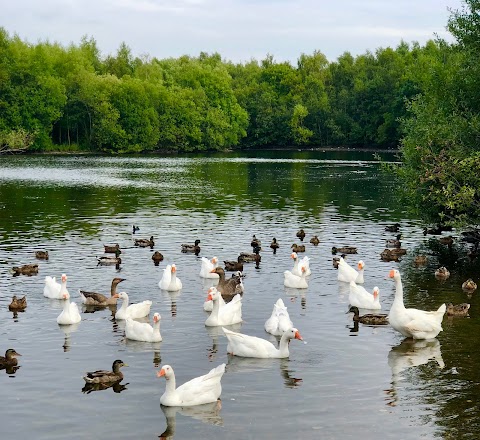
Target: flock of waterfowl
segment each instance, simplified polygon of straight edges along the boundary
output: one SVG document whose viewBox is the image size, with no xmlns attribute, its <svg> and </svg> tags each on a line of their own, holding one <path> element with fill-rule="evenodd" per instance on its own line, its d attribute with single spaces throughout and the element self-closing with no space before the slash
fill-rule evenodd
<svg viewBox="0 0 480 440">
<path fill-rule="evenodd" d="M 267 332 L 280 338 L 278 347 L 264 339 L 232 331 L 224 327 L 242 322 L 243 268 L 245 262 L 261 263 L 262 242 L 254 235 L 251 242 L 253 252 L 240 253 L 236 261 L 224 261 L 224 268 L 220 267 L 217 256 L 210 259 L 201 257 L 200 277 L 214 279 L 218 284 L 208 289 L 204 310 L 210 312 L 204 323 L 208 327 L 221 327 L 228 341 L 227 352 L 235 356 L 258 358 L 283 358 L 289 356 L 289 344 L 292 339 L 304 340 L 294 326 L 283 301 L 280 297 L 273 306 L 272 314 L 266 321 L 264 327 Z M 353 321 L 369 325 L 389 325 L 406 337 L 417 339 L 433 339 L 442 331 L 442 321 L 445 313 L 455 316 L 468 316 L 469 304 L 442 304 L 435 312 L 404 307 L 401 276 L 398 270 L 391 270 L 388 275 L 395 282 L 395 299 L 388 314 L 370 313 L 360 315 L 360 309 L 373 312 L 381 309 L 379 290 L 376 286 L 371 293 L 362 286 L 365 282 L 365 263 L 360 259 L 355 269 L 347 263 L 347 255 L 357 253 L 357 248 L 352 246 L 332 247 L 332 254 L 342 253 L 333 257 L 333 264 L 338 270 L 337 281 L 349 284 L 349 313 L 353 313 Z M 125 320 L 125 337 L 132 340 L 148 342 L 162 342 L 160 330 L 161 317 L 157 312 L 153 314 L 153 324 L 136 321 L 150 315 L 152 303 L 149 299 L 130 305 L 128 293 L 116 291 L 123 278 L 115 277 L 111 283 L 110 296 L 83 290 L 78 291 L 83 304 L 96 307 L 115 307 L 115 320 Z M 225 364 L 221 364 L 206 374 L 176 387 L 174 371 L 170 365 L 163 365 L 157 375 L 166 379 L 166 390 L 159 400 L 165 406 L 186 406 L 215 402 L 221 395 L 221 379 L 225 371 Z M 60 284 L 54 277 L 46 276 L 43 296 L 63 301 L 63 308 L 57 319 L 58 325 L 70 325 L 83 320 L 77 305 L 71 301 L 67 286 L 68 275 L 62 274 Z M 309 256 L 299 258 L 298 253 L 306 251 L 305 245 L 294 243 L 290 248 L 293 268 L 284 271 L 284 285 L 289 288 L 307 289 L 311 272 Z M 99 370 L 85 373 L 84 379 L 86 383 L 116 385 L 124 378 L 120 368 L 128 365 L 118 358 L 112 365 L 112 370 Z M 158 284 L 159 288 L 171 292 L 179 291 L 183 285 L 177 274 L 177 267 L 173 263 L 167 265 Z M 104 245 L 105 254 L 115 254 L 115 258 L 108 255 L 98 258 L 98 264 L 121 264 L 121 249 L 119 244 Z M 384 253 L 393 249 L 397 251 L 395 260 L 406 252 L 401 246 L 401 233 L 386 241 L 387 248 L 381 253 L 381 260 L 385 259 Z M 0 359 L 0 368 L 17 367 L 19 353 L 10 347 Z M 38 265 L 34 264 L 12 268 L 14 274 L 34 275 L 38 273 Z M 27 306 L 26 297 L 19 299 L 14 296 L 8 309 L 15 312 L 24 310 Z M 191 244 L 181 244 L 181 252 L 200 254 L 200 239 Z M 147 239 L 133 238 L 134 246 L 154 248 L 154 236 Z M 471 295 L 477 286 L 470 278 L 461 287 Z M 446 268 L 442 267 L 435 272 L 435 277 L 443 279 L 451 275 Z M 156 266 L 163 260 L 163 255 L 156 250 L 151 257 Z M 419 255 L 413 260 L 416 266 L 425 265 L 428 257 Z M 274 237 L 270 246 L 274 254 L 281 246 Z M 38 251 L 34 254 L 39 258 L 48 259 L 48 251 Z M 307 234 L 301 228 L 295 235 L 303 242 Z M 399 232 L 399 224 L 385 227 L 388 232 Z M 309 241 L 314 246 L 318 246 L 320 241 L 316 235 Z M 441 243 L 450 246 L 452 242 L 442 237 Z M 231 278 L 226 277 L 225 270 L 234 272 Z M 133 226 L 133 235 L 138 231 L 138 227 Z M 117 308 L 119 298 L 123 303 Z"/>
</svg>

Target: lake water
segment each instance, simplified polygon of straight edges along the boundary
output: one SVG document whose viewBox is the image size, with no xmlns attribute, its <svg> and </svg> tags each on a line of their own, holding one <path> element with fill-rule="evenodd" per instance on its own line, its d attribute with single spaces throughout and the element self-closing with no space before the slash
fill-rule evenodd
<svg viewBox="0 0 480 440">
<path fill-rule="evenodd" d="M 450 250 L 427 235 L 399 202 L 393 181 L 381 173 L 371 153 L 333 152 L 265 152 L 223 155 L 170 157 L 0 157 L 0 354 L 12 347 L 22 354 L 17 372 L 0 371 L 0 420 L 1 438 L 86 439 L 176 438 L 223 439 L 364 439 L 477 438 L 479 429 L 480 353 L 477 342 L 480 331 L 477 294 L 469 300 L 460 285 L 471 276 L 478 282 L 479 265 L 466 259 L 464 246 L 456 243 Z M 262 241 L 261 265 L 245 264 L 242 332 L 275 341 L 263 328 L 275 301 L 282 297 L 295 325 L 308 343 L 292 340 L 289 359 L 260 360 L 229 357 L 226 352 L 227 341 L 220 330 L 205 327 L 203 305 L 209 283 L 199 277 L 202 256 L 234 261 L 241 251 L 251 251 L 250 242 L 253 234 Z M 407 306 L 436 310 L 443 302 L 471 302 L 470 318 L 444 319 L 443 330 L 434 341 L 410 343 L 390 327 L 354 326 L 348 311 L 348 285 L 337 281 L 330 248 L 345 245 L 358 246 L 358 254 L 347 257 L 349 262 L 365 261 L 365 288 L 379 286 L 383 312 L 389 311 L 394 297 L 393 283 L 385 277 L 393 266 L 402 272 Z M 156 344 L 126 341 L 123 321 L 116 322 L 109 309 L 92 312 L 82 309 L 82 322 L 72 328 L 56 325 L 62 303 L 42 297 L 45 275 L 59 277 L 66 272 L 71 296 L 80 306 L 79 289 L 108 292 L 113 276 L 127 278 L 119 287 L 128 293 L 132 302 L 153 300 L 152 312 L 160 311 L 163 342 Z M 224 362 L 228 365 L 222 383 L 221 406 L 162 409 L 159 402 L 166 381 L 155 374 L 164 363 L 174 367 L 178 385 Z M 293 266 L 289 251 L 299 227 L 306 231 L 306 254 L 310 257 L 312 273 L 307 291 L 283 287 L 283 272 Z M 109 369 L 116 358 L 129 364 L 120 387 L 86 393 L 82 376 L 88 370 Z M 409 253 L 398 263 L 382 262 L 378 256 L 393 233 L 384 232 L 385 224 L 401 223 L 402 243 Z M 175 294 L 159 290 L 158 282 L 167 263 L 175 263 L 184 288 Z M 119 243 L 123 251 L 121 267 L 96 265 L 105 243 Z M 155 237 L 155 249 L 133 247 L 131 231 L 133 223 L 141 228 L 136 237 Z M 13 294 L 27 296 L 27 311 L 14 316 L 7 307 Z M 11 267 L 38 262 L 40 272 L 35 276 L 12 276 Z M 181 243 L 193 243 L 200 238 L 200 256 L 181 253 Z M 439 265 L 447 265 L 453 275 L 443 283 L 432 275 Z M 415 254 L 429 253 L 429 263 L 420 269 L 412 265 Z M 154 250 L 160 250 L 166 259 L 156 268 L 150 258 Z M 50 260 L 35 260 L 35 249 L 48 249 Z M 281 246 L 275 256 L 268 246 L 274 236 Z M 322 241 L 317 248 L 308 242 L 315 233 Z"/>
</svg>

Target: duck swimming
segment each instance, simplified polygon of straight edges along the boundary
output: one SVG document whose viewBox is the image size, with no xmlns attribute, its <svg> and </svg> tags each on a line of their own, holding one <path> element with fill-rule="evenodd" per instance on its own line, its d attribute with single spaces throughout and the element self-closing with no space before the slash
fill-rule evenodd
<svg viewBox="0 0 480 440">
<path fill-rule="evenodd" d="M 414 260 L 415 267 L 416 266 L 421 266 L 427 264 L 428 260 L 426 255 L 417 255 Z"/>
<path fill-rule="evenodd" d="M 401 247 L 401 243 L 400 238 L 401 240 L 401 234 L 396 235 L 396 239 L 387 239 L 386 242 L 386 246 L 389 247 Z"/>
<path fill-rule="evenodd" d="M 150 239 L 134 239 L 134 244 L 135 246 L 144 247 L 148 247 L 153 248 L 155 243 L 154 242 L 154 237 L 152 236 L 151 235 Z"/>
<path fill-rule="evenodd" d="M 107 253 L 114 253 L 114 254 L 118 251 L 120 254 L 121 252 L 120 247 L 118 243 L 117 243 L 113 245 L 105 245 L 104 243 L 104 252 Z"/>
<path fill-rule="evenodd" d="M 104 370 L 99 370 L 91 372 L 87 372 L 83 379 L 88 383 L 105 383 L 121 381 L 123 378 L 123 374 L 120 370 L 121 367 L 128 367 L 127 364 L 120 360 L 115 360 L 112 365 L 112 371 Z"/>
<path fill-rule="evenodd" d="M 105 256 L 97 257 L 97 265 L 117 265 L 121 264 L 122 260 L 119 256 L 121 252 L 120 253 L 120 249 L 115 252 L 115 257 L 111 256 Z"/>
<path fill-rule="evenodd" d="M 369 325 L 388 325 L 388 315 L 384 314 L 365 314 L 360 316 L 358 307 L 354 306 L 351 306 L 347 313 L 354 313 L 353 320 L 354 321 Z"/>
<path fill-rule="evenodd" d="M 117 303 L 117 297 L 114 296 L 117 292 L 117 285 L 126 279 L 117 277 L 112 280 L 111 284 L 110 297 L 108 297 L 100 293 L 94 292 L 90 292 L 82 290 L 78 290 L 82 298 L 82 303 L 88 305 L 105 306 L 109 305 L 113 305 Z"/>
<path fill-rule="evenodd" d="M 27 307 L 27 303 L 26 296 L 23 296 L 23 297 L 19 299 L 14 295 L 10 304 L 9 305 L 9 310 L 12 311 L 23 311 Z"/>
<path fill-rule="evenodd" d="M 296 237 L 300 239 L 300 241 L 304 242 L 302 241 L 304 240 L 306 233 L 305 235 L 305 231 L 302 229 L 301 229 L 296 233 Z"/>
<path fill-rule="evenodd" d="M 153 261 L 155 266 L 158 266 L 161 261 L 163 261 L 164 257 L 159 251 L 155 251 L 151 257 Z"/>
<path fill-rule="evenodd" d="M 305 252 L 305 245 L 299 245 L 294 243 L 291 247 L 292 251 L 296 253 Z"/>
<path fill-rule="evenodd" d="M 46 251 L 38 250 L 40 251 L 36 251 L 35 254 L 36 258 L 41 259 L 47 260 L 49 259 L 49 255 L 48 251 Z"/>
<path fill-rule="evenodd" d="M 385 231 L 390 232 L 398 232 L 400 227 L 400 224 L 398 223 L 396 223 L 392 225 L 388 225 L 385 227 Z"/>
<path fill-rule="evenodd" d="M 279 247 L 279 245 L 276 238 L 274 237 L 272 240 L 271 245 L 270 243 L 270 248 L 272 249 L 274 254 L 276 254 L 276 252 Z"/>
<path fill-rule="evenodd" d="M 21 275 L 19 274 L 28 275 L 36 275 L 38 272 L 38 264 L 28 264 L 26 265 L 14 267 L 12 269 L 14 273 L 14 275 Z"/>
<path fill-rule="evenodd" d="M 467 280 L 462 284 L 462 289 L 468 293 L 470 294 L 474 292 L 477 288 L 477 285 L 471 278 Z"/>
<path fill-rule="evenodd" d="M 435 271 L 435 277 L 439 279 L 445 279 L 449 278 L 450 274 L 450 273 L 446 267 L 442 266 Z"/>
<path fill-rule="evenodd" d="M 448 303 L 446 306 L 446 312 L 447 316 L 469 316 L 469 312 L 470 304 L 466 303 L 464 303 L 457 305 L 453 305 L 452 303 Z"/>
<path fill-rule="evenodd" d="M 197 239 L 194 244 L 182 244 L 181 247 L 181 252 L 186 253 L 194 253 L 197 255 L 199 254 L 201 249 L 199 245 L 200 241 L 201 240 Z"/>
<path fill-rule="evenodd" d="M 310 243 L 314 245 L 315 246 L 317 246 L 320 242 L 320 241 L 317 235 L 316 235 L 310 239 Z"/>
<path fill-rule="evenodd" d="M 15 366 L 18 364 L 18 360 L 15 358 L 18 356 L 22 356 L 13 349 L 7 349 L 5 353 L 5 357 L 0 356 L 0 367 L 8 367 Z"/>
<path fill-rule="evenodd" d="M 230 271 L 243 271 L 244 267 L 243 264 L 244 260 L 242 256 L 240 255 L 239 254 L 237 261 L 224 261 L 225 269 L 225 270 Z"/>
<path fill-rule="evenodd" d="M 332 247 L 332 254 L 340 253 L 349 254 L 356 254 L 357 252 L 357 247 L 349 246 L 345 246 L 343 247 Z"/>
</svg>

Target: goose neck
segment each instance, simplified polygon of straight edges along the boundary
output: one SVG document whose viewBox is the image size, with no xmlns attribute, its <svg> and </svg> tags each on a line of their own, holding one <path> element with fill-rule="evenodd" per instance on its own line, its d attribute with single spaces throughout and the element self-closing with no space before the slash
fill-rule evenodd
<svg viewBox="0 0 480 440">
<path fill-rule="evenodd" d="M 284 333 L 281 338 L 279 346 L 279 351 L 281 356 L 284 357 L 288 357 L 289 355 L 289 347 L 290 339 L 287 334 L 288 333 Z"/>
<path fill-rule="evenodd" d="M 168 376 L 169 377 L 165 376 L 166 382 L 166 392 L 167 394 L 171 394 L 175 392 L 176 388 L 176 382 L 174 373 L 173 372 Z"/>
</svg>

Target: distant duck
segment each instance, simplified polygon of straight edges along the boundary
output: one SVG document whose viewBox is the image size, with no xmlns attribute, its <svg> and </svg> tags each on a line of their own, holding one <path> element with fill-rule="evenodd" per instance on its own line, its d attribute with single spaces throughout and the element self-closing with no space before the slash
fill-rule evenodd
<svg viewBox="0 0 480 440">
<path fill-rule="evenodd" d="M 107 383 L 118 382 L 123 379 L 123 374 L 120 370 L 121 367 L 128 367 L 127 364 L 120 360 L 114 360 L 112 367 L 112 371 L 104 370 L 99 370 L 91 372 L 87 372 L 83 379 L 88 383 Z"/>
<path fill-rule="evenodd" d="M 149 323 L 145 323 L 136 321 L 129 317 L 127 317 L 125 327 L 125 337 L 128 339 L 133 340 L 153 343 L 162 341 L 162 337 L 160 333 L 160 323 L 161 317 L 159 313 L 154 313 L 153 318 L 153 326 Z"/>
<path fill-rule="evenodd" d="M 135 234 L 136 232 L 140 230 L 141 229 L 137 226 L 133 225 L 132 228 L 132 234 Z"/>
<path fill-rule="evenodd" d="M 390 248 L 390 253 L 397 256 L 401 256 L 406 254 L 407 252 L 407 250 L 403 248 L 392 248 L 391 250 Z"/>
<path fill-rule="evenodd" d="M 243 252 L 241 252 L 239 257 L 241 257 L 244 263 L 245 262 L 256 262 L 260 259 L 261 262 L 261 256 L 259 255 L 260 249 L 259 247 L 255 247 L 253 253 Z"/>
<path fill-rule="evenodd" d="M 389 262 L 392 261 L 399 261 L 399 255 L 393 253 L 391 249 L 385 249 L 385 250 L 381 252 L 380 256 L 381 260 Z"/>
<path fill-rule="evenodd" d="M 305 245 L 300 245 L 293 243 L 295 244 L 292 244 L 291 248 L 293 252 L 298 253 L 305 252 Z"/>
<path fill-rule="evenodd" d="M 300 229 L 296 234 L 297 238 L 299 238 L 302 243 L 304 239 L 306 234 L 305 235 L 305 231 L 302 229 Z"/>
<path fill-rule="evenodd" d="M 440 237 L 439 239 L 439 242 L 442 244 L 444 244 L 450 247 L 453 243 L 454 241 L 452 236 L 448 236 L 444 237 Z"/>
<path fill-rule="evenodd" d="M 186 253 L 194 253 L 197 255 L 199 254 L 201 249 L 199 245 L 200 241 L 201 240 L 197 239 L 194 244 L 182 244 L 181 247 L 181 252 Z"/>
<path fill-rule="evenodd" d="M 155 251 L 152 255 L 152 257 L 151 257 L 153 261 L 155 266 L 158 266 L 161 261 L 163 261 L 164 257 L 163 256 L 159 251 Z"/>
<path fill-rule="evenodd" d="M 226 303 L 219 301 L 221 294 L 215 287 L 211 287 L 208 292 L 207 301 L 213 301 L 213 307 L 211 313 L 205 322 L 205 326 L 219 326 L 236 324 L 242 322 L 242 299 L 240 295 L 235 295 L 230 302 Z"/>
<path fill-rule="evenodd" d="M 70 296 L 68 291 L 63 291 L 63 299 L 64 303 L 62 312 L 60 314 L 57 318 L 57 323 L 61 325 L 68 325 L 75 324 L 81 321 L 81 316 L 79 312 L 77 304 L 73 302 L 70 302 Z"/>
<path fill-rule="evenodd" d="M 212 270 L 212 273 L 216 273 L 219 277 L 219 282 L 216 288 L 222 295 L 223 299 L 227 302 L 231 301 L 233 297 L 237 294 L 236 289 L 237 291 L 237 284 L 239 283 L 238 279 L 234 278 L 226 279 L 225 277 L 225 273 L 224 269 L 220 267 L 216 267 L 216 268 Z"/>
<path fill-rule="evenodd" d="M 121 254 L 120 245 L 117 243 L 113 245 L 103 245 L 104 247 L 104 252 L 107 253 L 111 253 L 116 254 L 118 250 L 118 253 Z"/>
<path fill-rule="evenodd" d="M 259 247 L 261 248 L 261 241 L 258 239 L 257 239 L 255 235 L 253 235 L 251 243 L 252 248 Z"/>
<path fill-rule="evenodd" d="M 400 224 L 398 223 L 396 223 L 392 225 L 388 225 L 385 227 L 385 231 L 390 232 L 398 232 L 400 227 Z"/>
<path fill-rule="evenodd" d="M 450 273 L 446 267 L 442 266 L 435 271 L 435 277 L 441 279 L 445 279 L 449 278 L 450 274 Z"/>
<path fill-rule="evenodd" d="M 26 265 L 14 267 L 12 269 L 14 273 L 14 275 L 21 275 L 19 274 L 28 275 L 36 275 L 38 272 L 38 264 L 28 264 Z"/>
<path fill-rule="evenodd" d="M 427 264 L 427 262 L 428 260 L 426 255 L 417 255 L 414 260 L 414 264 L 417 266 L 421 266 Z"/>
<path fill-rule="evenodd" d="M 353 281 L 357 284 L 364 284 L 364 269 L 365 265 L 362 259 L 357 264 L 358 272 L 352 267 L 340 256 L 338 267 L 338 272 L 337 277 L 338 281 L 346 282 L 349 283 Z"/>
<path fill-rule="evenodd" d="M 381 310 L 381 305 L 379 301 L 379 289 L 376 285 L 373 290 L 373 294 L 371 294 L 362 286 L 357 285 L 354 281 L 350 281 L 350 286 L 349 301 L 350 305 L 355 306 L 361 308 L 373 310 Z"/>
<path fill-rule="evenodd" d="M 276 254 L 276 252 L 279 247 L 279 245 L 276 238 L 274 237 L 272 240 L 271 245 L 270 243 L 270 248 L 272 249 L 274 254 Z"/>
<path fill-rule="evenodd" d="M 41 259 L 47 260 L 49 259 L 49 255 L 48 251 L 46 251 L 38 250 L 40 251 L 36 251 L 35 254 L 36 258 Z"/>
<path fill-rule="evenodd" d="M 63 299 L 62 285 L 56 282 L 56 277 L 46 276 L 45 279 L 45 284 L 44 288 L 43 293 L 44 296 L 52 299 Z M 62 277 L 62 284 L 63 282 L 63 277 L 67 275 L 63 274 Z M 65 279 L 65 284 L 66 282 L 66 277 Z M 66 291 L 66 286 L 65 289 Z"/>
<path fill-rule="evenodd" d="M 9 310 L 12 311 L 23 311 L 27 307 L 27 303 L 26 296 L 23 296 L 23 297 L 19 299 L 14 295 L 10 304 L 9 305 Z"/>
<path fill-rule="evenodd" d="M 317 235 L 316 235 L 310 239 L 310 243 L 314 245 L 315 246 L 317 246 L 320 242 L 320 241 Z"/>
<path fill-rule="evenodd" d="M 389 247 L 397 247 L 397 248 L 401 247 L 401 243 L 400 238 L 401 240 L 401 234 L 397 234 L 396 239 L 387 239 L 386 242 L 386 246 Z"/>
<path fill-rule="evenodd" d="M 121 251 L 117 250 L 115 253 L 115 257 L 111 256 L 105 256 L 97 257 L 97 265 L 117 265 L 121 264 L 122 260 L 119 256 Z"/>
<path fill-rule="evenodd" d="M 225 261 L 224 260 L 225 270 L 230 271 L 243 271 L 244 266 L 243 265 L 244 260 L 242 256 L 240 255 L 237 260 L 239 261 Z"/>
<path fill-rule="evenodd" d="M 13 349 L 7 349 L 5 353 L 5 357 L 1 356 L 0 357 L 0 367 L 12 367 L 17 365 L 18 363 L 17 356 L 21 356 L 21 354 L 20 354 Z"/>
<path fill-rule="evenodd" d="M 117 302 L 117 297 L 115 296 L 117 292 L 117 288 L 118 284 L 124 281 L 124 278 L 114 277 L 111 284 L 110 298 L 100 293 L 81 290 L 79 290 L 82 299 L 82 303 L 86 305 L 93 305 L 100 306 L 115 305 Z"/>
<path fill-rule="evenodd" d="M 167 265 L 163 272 L 162 277 L 158 284 L 161 289 L 173 292 L 174 291 L 178 291 L 182 289 L 182 283 L 180 279 L 176 276 L 177 269 L 175 264 L 170 264 L 172 265 Z"/>
<path fill-rule="evenodd" d="M 135 246 L 144 247 L 148 247 L 153 248 L 155 244 L 154 241 L 154 237 L 152 236 L 151 235 L 150 239 L 134 239 L 134 244 Z"/>
<path fill-rule="evenodd" d="M 116 311 L 115 315 L 115 319 L 120 320 L 124 320 L 129 317 L 133 319 L 143 318 L 149 314 L 152 303 L 149 299 L 140 303 L 134 304 L 129 305 L 129 299 L 128 295 L 124 291 L 119 293 L 114 296 L 123 300 L 121 307 Z"/>
<path fill-rule="evenodd" d="M 291 271 L 287 270 L 284 273 L 284 286 L 287 287 L 291 288 L 304 289 L 308 288 L 308 283 L 306 279 L 306 269 L 305 267 L 301 267 L 302 276 L 298 276 L 292 273 Z"/>
<path fill-rule="evenodd" d="M 471 278 L 467 280 L 462 284 L 462 289 L 467 292 L 471 294 L 472 293 L 477 289 L 477 285 Z"/>
<path fill-rule="evenodd" d="M 280 336 L 284 333 L 289 329 L 293 327 L 293 323 L 290 319 L 287 309 L 284 304 L 283 300 L 280 297 L 274 305 L 272 313 L 269 319 L 265 322 L 264 327 L 267 332 L 275 336 Z"/>
<path fill-rule="evenodd" d="M 215 255 L 210 261 L 207 257 L 202 257 L 201 262 L 200 277 L 204 278 L 213 279 L 217 279 L 219 278 L 218 274 L 214 273 L 211 271 L 217 267 L 218 267 L 218 259 Z"/>
<path fill-rule="evenodd" d="M 360 316 L 358 307 L 354 306 L 351 306 L 347 313 L 354 313 L 353 320 L 354 321 L 369 325 L 388 325 L 388 315 L 384 314 L 365 314 Z"/>
<path fill-rule="evenodd" d="M 457 305 L 453 305 L 452 303 L 448 303 L 446 306 L 446 312 L 447 316 L 469 316 L 469 312 L 470 304 L 466 303 L 464 303 Z"/>
<path fill-rule="evenodd" d="M 332 247 L 332 254 L 340 253 L 349 254 L 356 254 L 357 252 L 357 247 L 349 246 L 345 246 L 343 247 Z"/>
</svg>

